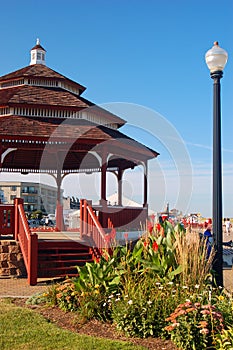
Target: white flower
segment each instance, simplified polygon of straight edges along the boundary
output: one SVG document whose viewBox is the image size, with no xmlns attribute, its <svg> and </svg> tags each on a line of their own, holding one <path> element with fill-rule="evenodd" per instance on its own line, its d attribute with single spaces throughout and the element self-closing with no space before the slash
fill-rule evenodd
<svg viewBox="0 0 233 350">
<path fill-rule="evenodd" d="M 200 285 L 196 284 L 195 287 L 197 289 L 199 289 Z"/>
<path fill-rule="evenodd" d="M 116 301 L 120 301 L 120 298 L 117 298 L 115 301 L 118 302 Z"/>
<path fill-rule="evenodd" d="M 112 296 L 114 295 L 111 295 L 110 294 L 109 299 L 114 297 Z"/>
<path fill-rule="evenodd" d="M 103 303 L 103 306 L 106 306 L 106 303 Z"/>
<path fill-rule="evenodd" d="M 171 281 L 166 284 L 170 285 L 173 285 L 173 282 Z"/>
<path fill-rule="evenodd" d="M 153 302 L 149 300 L 147 303 L 149 304 L 147 305 L 151 305 L 152 303 Z"/>
<path fill-rule="evenodd" d="M 154 283 L 157 285 L 158 285 L 162 284 L 159 282 Z"/>
<path fill-rule="evenodd" d="M 183 289 L 188 289 L 188 287 L 186 286 L 182 286 Z"/>
<path fill-rule="evenodd" d="M 129 300 L 128 303 L 130 305 L 134 302 L 131 300 Z"/>
</svg>

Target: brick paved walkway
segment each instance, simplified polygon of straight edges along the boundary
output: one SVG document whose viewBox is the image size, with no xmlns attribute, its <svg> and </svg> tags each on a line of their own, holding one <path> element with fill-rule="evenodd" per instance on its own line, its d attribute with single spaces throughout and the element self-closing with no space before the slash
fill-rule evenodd
<svg viewBox="0 0 233 350">
<path fill-rule="evenodd" d="M 27 280 L 27 278 L 2 278 L 1 276 L 0 281 L 0 298 L 7 297 L 27 298 L 37 293 L 41 293 L 46 292 L 50 284 L 53 283 L 53 280 L 49 280 L 41 279 L 38 280 L 38 284 L 36 286 L 32 286 L 28 285 Z M 56 280 L 54 280 L 55 284 Z"/>
</svg>

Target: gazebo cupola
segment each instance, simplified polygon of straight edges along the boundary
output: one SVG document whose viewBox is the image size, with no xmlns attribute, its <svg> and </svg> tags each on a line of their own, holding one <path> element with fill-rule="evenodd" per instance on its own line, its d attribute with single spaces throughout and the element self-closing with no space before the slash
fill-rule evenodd
<svg viewBox="0 0 233 350">
<path fill-rule="evenodd" d="M 46 65 L 45 60 L 45 56 L 46 50 L 40 45 L 40 41 L 38 38 L 36 44 L 31 50 L 31 58 L 30 65 L 39 64 L 41 64 Z"/>
</svg>

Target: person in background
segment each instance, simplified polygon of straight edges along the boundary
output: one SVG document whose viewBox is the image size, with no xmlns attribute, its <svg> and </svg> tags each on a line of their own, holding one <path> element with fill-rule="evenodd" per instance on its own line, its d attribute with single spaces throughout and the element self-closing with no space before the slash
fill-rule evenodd
<svg viewBox="0 0 233 350">
<path fill-rule="evenodd" d="M 207 259 L 209 258 L 213 244 L 213 238 L 211 230 L 212 230 L 212 225 L 209 224 L 206 229 L 204 233 L 204 238 L 206 239 L 207 255 Z"/>
<path fill-rule="evenodd" d="M 230 233 L 231 223 L 229 218 L 227 218 L 225 222 L 226 234 L 229 235 L 230 235 Z"/>
</svg>

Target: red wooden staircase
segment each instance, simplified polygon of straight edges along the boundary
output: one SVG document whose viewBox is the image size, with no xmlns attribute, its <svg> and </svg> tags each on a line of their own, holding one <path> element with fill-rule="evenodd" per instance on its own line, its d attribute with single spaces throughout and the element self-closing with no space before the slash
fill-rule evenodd
<svg viewBox="0 0 233 350">
<path fill-rule="evenodd" d="M 82 244 L 78 242 L 70 240 L 64 241 L 58 241 L 54 240 L 50 241 L 42 241 L 38 240 L 38 265 L 37 276 L 38 278 L 51 277 L 56 277 L 77 276 L 77 270 L 76 266 L 83 266 L 87 262 L 93 262 L 93 256 L 91 252 L 89 247 Z"/>
<path fill-rule="evenodd" d="M 110 250 L 112 240 L 115 238 L 115 231 L 110 220 L 109 220 L 107 229 L 103 229 L 90 203 L 85 200 L 81 200 L 80 215 L 80 229 L 79 236 L 75 234 L 75 239 L 70 232 L 66 235 L 65 233 L 53 231 L 42 237 L 39 232 L 32 232 L 29 227 L 28 222 L 23 207 L 23 200 L 20 198 L 16 198 L 13 205 L 0 205 L 0 226 L 1 230 L 0 234 L 5 235 L 12 235 L 14 240 L 18 241 L 21 249 L 28 277 L 28 282 L 31 286 L 37 284 L 37 278 L 64 277 L 69 276 L 69 277 L 78 275 L 76 266 L 84 265 L 87 262 L 91 262 L 99 259 L 101 255 Z"/>
</svg>

